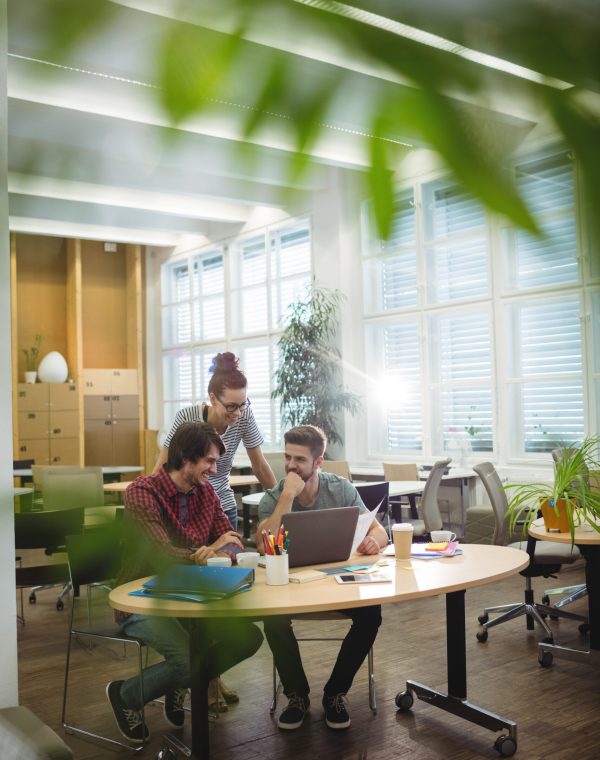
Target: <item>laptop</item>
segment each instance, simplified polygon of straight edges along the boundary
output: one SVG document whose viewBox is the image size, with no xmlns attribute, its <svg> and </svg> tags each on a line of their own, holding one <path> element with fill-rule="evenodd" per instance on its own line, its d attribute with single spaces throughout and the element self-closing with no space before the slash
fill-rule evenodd
<svg viewBox="0 0 600 760">
<path fill-rule="evenodd" d="M 289 546 L 288 550 L 289 566 L 294 567 L 323 563 L 328 563 L 347 560 L 350 554 L 360 511 L 359 506 L 347 506 L 349 507 L 289 512 L 282 521 L 284 528 L 288 532 Z"/>
</svg>

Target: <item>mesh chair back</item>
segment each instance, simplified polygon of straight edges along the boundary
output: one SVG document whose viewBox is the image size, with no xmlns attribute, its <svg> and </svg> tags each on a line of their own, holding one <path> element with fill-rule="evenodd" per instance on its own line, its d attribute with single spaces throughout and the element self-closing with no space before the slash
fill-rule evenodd
<svg viewBox="0 0 600 760">
<path fill-rule="evenodd" d="M 321 471 L 332 473 L 350 480 L 352 479 L 349 464 L 349 462 L 345 460 L 324 460 L 321 466 Z"/>
<path fill-rule="evenodd" d="M 505 545 L 506 541 L 508 526 L 505 517 L 508 506 L 508 501 L 506 493 L 502 487 L 502 483 L 494 466 L 489 462 L 485 462 L 473 466 L 474 471 L 478 474 L 489 498 L 494 514 L 495 521 L 494 534 L 491 542 L 496 545 Z"/>
<path fill-rule="evenodd" d="M 405 464 L 393 463 L 389 463 L 383 462 L 384 479 L 388 481 L 416 481 L 420 479 L 419 471 L 416 463 Z"/>
<path fill-rule="evenodd" d="M 433 530 L 439 530 L 443 528 L 443 523 L 438 504 L 438 493 L 440 484 L 446 468 L 453 459 L 449 458 L 435 463 L 429 473 L 421 498 L 421 510 L 426 532 L 430 533 Z"/>
<path fill-rule="evenodd" d="M 43 497 L 44 509 L 70 509 L 76 507 L 101 506 L 104 504 L 103 476 L 101 467 L 62 467 L 58 468 L 50 467 L 44 472 L 43 485 Z"/>
</svg>

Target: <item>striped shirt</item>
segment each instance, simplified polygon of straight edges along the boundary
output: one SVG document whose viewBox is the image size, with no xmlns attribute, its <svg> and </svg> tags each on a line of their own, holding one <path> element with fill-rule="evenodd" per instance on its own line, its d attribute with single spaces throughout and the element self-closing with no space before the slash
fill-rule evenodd
<svg viewBox="0 0 600 760">
<path fill-rule="evenodd" d="M 125 510 L 123 527 L 126 545 L 121 568 L 116 581 L 117 585 L 158 572 L 166 562 L 190 563 L 193 550 L 211 544 L 233 527 L 221 509 L 219 500 L 211 485 L 197 486 L 185 493 L 179 490 L 164 467 L 152 475 L 139 477 L 127 487 L 124 497 Z M 236 545 L 227 545 L 218 550 L 234 557 L 239 549 Z M 115 617 L 119 622 L 128 617 L 128 613 L 117 612 Z"/>
<path fill-rule="evenodd" d="M 263 445 L 264 440 L 256 423 L 251 407 L 248 406 L 235 423 L 227 428 L 221 436 L 226 448 L 225 453 L 218 458 L 217 465 L 217 472 L 209 478 L 210 482 L 220 499 L 223 509 L 226 513 L 237 514 L 237 506 L 233 491 L 229 486 L 229 476 L 233 463 L 233 459 L 241 440 L 247 450 Z M 184 408 L 177 413 L 172 427 L 163 445 L 168 448 L 175 432 L 182 423 L 189 422 L 205 421 L 203 415 L 207 404 L 203 404 Z"/>
</svg>

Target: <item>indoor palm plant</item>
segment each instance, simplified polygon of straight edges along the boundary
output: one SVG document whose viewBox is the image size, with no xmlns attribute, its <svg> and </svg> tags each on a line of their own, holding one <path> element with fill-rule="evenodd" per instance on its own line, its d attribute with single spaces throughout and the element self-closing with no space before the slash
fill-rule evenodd
<svg viewBox="0 0 600 760">
<path fill-rule="evenodd" d="M 600 494 L 590 483 L 589 473 L 600 469 L 600 461 L 598 455 L 600 443 L 600 435 L 588 436 L 579 444 L 563 448 L 554 468 L 554 482 L 549 484 L 544 483 L 510 484 L 504 487 L 509 491 L 509 502 L 507 512 L 511 532 L 520 523 L 525 536 L 532 521 L 537 518 L 540 508 L 547 529 L 551 530 L 570 531 L 573 540 L 575 527 L 585 522 L 600 533 Z"/>
<path fill-rule="evenodd" d="M 306 297 L 290 305 L 288 313 L 287 325 L 278 342 L 279 360 L 272 397 L 280 402 L 283 422 L 289 426 L 312 424 L 317 425 L 323 429 L 330 444 L 343 443 L 339 425 L 341 412 L 347 411 L 354 415 L 360 408 L 360 398 L 343 387 L 340 369 L 340 353 L 335 341 L 338 324 L 338 313 L 343 297 L 341 292 L 320 287 L 314 284 L 309 287 Z"/>
</svg>

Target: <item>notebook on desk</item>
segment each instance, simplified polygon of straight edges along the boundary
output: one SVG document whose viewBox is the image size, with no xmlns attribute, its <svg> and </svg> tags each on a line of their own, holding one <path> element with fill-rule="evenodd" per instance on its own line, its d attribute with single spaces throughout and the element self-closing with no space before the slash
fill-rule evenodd
<svg viewBox="0 0 600 760">
<path fill-rule="evenodd" d="M 288 550 L 289 566 L 294 567 L 347 560 L 350 554 L 360 511 L 359 506 L 347 506 L 349 507 L 291 512 L 286 514 L 282 522 L 284 528 L 288 533 L 289 545 Z"/>
</svg>

